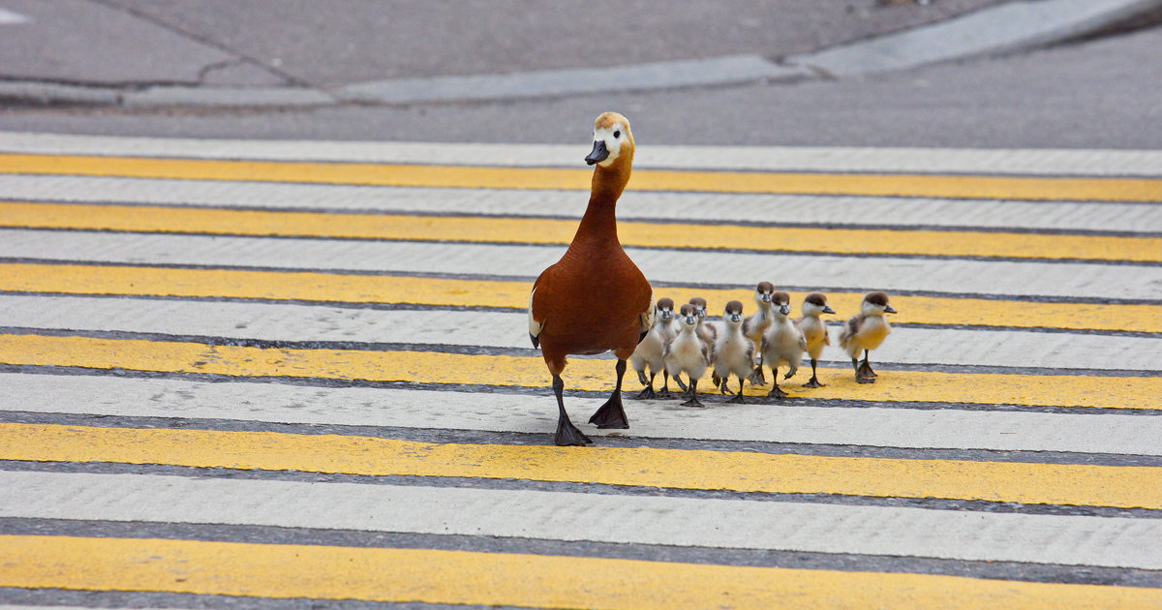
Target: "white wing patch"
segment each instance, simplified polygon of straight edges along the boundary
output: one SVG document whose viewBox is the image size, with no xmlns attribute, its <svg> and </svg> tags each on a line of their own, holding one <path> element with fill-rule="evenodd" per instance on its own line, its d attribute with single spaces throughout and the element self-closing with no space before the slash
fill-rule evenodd
<svg viewBox="0 0 1162 610">
<path fill-rule="evenodd" d="M 533 296 L 535 295 L 536 287 L 530 292 L 528 312 L 529 333 L 531 337 L 538 337 L 542 329 L 543 325 L 542 323 L 534 319 L 532 306 L 533 300 Z"/>
</svg>

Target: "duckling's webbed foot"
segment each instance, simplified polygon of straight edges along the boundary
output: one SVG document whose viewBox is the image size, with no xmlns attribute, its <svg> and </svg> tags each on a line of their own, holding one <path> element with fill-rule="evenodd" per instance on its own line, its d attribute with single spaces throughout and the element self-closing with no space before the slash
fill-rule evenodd
<svg viewBox="0 0 1162 610">
<path fill-rule="evenodd" d="M 698 399 L 696 390 L 697 380 L 695 379 L 691 379 L 690 388 L 690 398 L 685 402 L 681 403 L 681 406 L 702 408 L 706 406 Z"/>
<path fill-rule="evenodd" d="M 748 379 L 749 382 L 753 385 L 765 385 L 766 383 L 765 374 L 762 365 L 758 365 Z"/>
<path fill-rule="evenodd" d="M 817 378 L 816 373 L 816 369 L 817 359 L 813 358 L 811 359 L 812 371 L 812 376 L 809 381 L 805 383 L 803 387 L 815 388 L 821 387 L 825 387 L 825 384 L 820 383 Z"/>
<path fill-rule="evenodd" d="M 639 377 L 639 381 L 643 386 L 651 384 L 651 378 L 647 378 L 644 371 L 637 371 L 638 377 Z"/>
<path fill-rule="evenodd" d="M 766 396 L 773 398 L 785 398 L 789 395 L 779 387 L 777 382 L 778 380 L 777 368 L 772 367 L 772 382 L 773 386 Z"/>
<path fill-rule="evenodd" d="M 654 378 L 657 373 L 652 373 L 648 380 L 642 382 L 646 387 L 635 397 L 640 400 L 651 399 L 655 399 L 657 395 L 653 387 Z"/>
<path fill-rule="evenodd" d="M 554 437 L 555 444 L 559 446 L 581 446 L 592 444 L 592 440 L 584 434 L 571 423 L 563 405 L 563 381 L 559 375 L 553 375 L 553 387 L 559 408 L 559 416 L 558 427 Z"/>
<path fill-rule="evenodd" d="M 870 378 L 874 378 L 879 376 L 872 370 L 868 359 L 869 353 L 866 349 L 863 361 L 859 368 L 860 373 L 865 377 Z"/>
<path fill-rule="evenodd" d="M 624 411 L 621 395 L 622 380 L 626 367 L 625 361 L 620 359 L 616 365 L 617 377 L 615 388 L 609 399 L 591 416 L 588 423 L 593 423 L 600 429 L 616 428 L 621 429 L 629 429 L 629 423 Z"/>
<path fill-rule="evenodd" d="M 737 393 L 734 397 L 726 401 L 726 402 L 742 404 L 745 403 L 743 391 L 743 387 L 745 382 L 740 376 L 739 378 L 739 389 Z M 723 388 L 725 391 L 726 385 L 726 381 L 724 378 L 723 383 Z"/>
<path fill-rule="evenodd" d="M 792 365 L 785 374 L 783 378 L 785 380 L 790 378 L 794 376 L 797 372 L 797 366 Z"/>
</svg>

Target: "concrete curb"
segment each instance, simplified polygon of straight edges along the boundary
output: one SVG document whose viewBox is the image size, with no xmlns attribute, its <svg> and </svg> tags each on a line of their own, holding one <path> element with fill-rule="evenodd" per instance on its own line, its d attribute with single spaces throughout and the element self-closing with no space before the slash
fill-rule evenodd
<svg viewBox="0 0 1162 610">
<path fill-rule="evenodd" d="M 395 105 L 497 101 L 612 92 L 659 90 L 766 82 L 788 82 L 814 78 L 841 78 L 903 70 L 930 64 L 1041 47 L 1097 33 L 1139 17 L 1162 11 L 1162 0 L 1026 0 L 999 5 L 927 26 L 775 61 L 752 54 L 606 68 L 538 71 L 521 73 L 388 80 L 349 84 L 329 91 L 303 87 L 235 87 L 151 86 L 136 88 L 87 86 L 27 81 L 0 81 L 0 100 L 36 104 L 119 106 L 130 108 L 187 107 L 318 107 L 349 103 Z"/>
</svg>

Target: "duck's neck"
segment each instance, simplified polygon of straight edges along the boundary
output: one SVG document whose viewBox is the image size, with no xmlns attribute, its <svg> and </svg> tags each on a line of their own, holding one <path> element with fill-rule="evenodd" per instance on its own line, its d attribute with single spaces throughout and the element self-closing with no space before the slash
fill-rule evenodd
<svg viewBox="0 0 1162 610">
<path fill-rule="evenodd" d="M 590 202 L 579 226 L 574 241 L 580 238 L 587 240 L 596 239 L 617 241 L 616 213 L 616 204 L 627 184 L 631 173 L 631 158 L 622 158 L 608 168 L 598 165 L 593 173 Z"/>
</svg>

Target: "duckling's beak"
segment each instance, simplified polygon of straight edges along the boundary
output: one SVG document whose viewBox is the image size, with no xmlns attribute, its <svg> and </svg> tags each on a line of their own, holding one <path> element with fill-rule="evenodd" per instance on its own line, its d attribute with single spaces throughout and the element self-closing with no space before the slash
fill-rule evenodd
<svg viewBox="0 0 1162 610">
<path fill-rule="evenodd" d="M 824 313 L 832 314 L 836 313 L 829 305 L 825 305 L 823 310 L 821 311 Z"/>
<path fill-rule="evenodd" d="M 771 300 L 771 295 L 769 294 L 765 294 L 765 293 L 761 295 L 761 300 L 764 302 L 770 302 Z"/>
<path fill-rule="evenodd" d="M 739 322 L 741 319 L 739 314 L 731 314 L 730 318 L 732 322 Z"/>
<path fill-rule="evenodd" d="M 593 165 L 605 160 L 609 156 L 609 152 L 605 144 L 604 140 L 595 140 L 592 152 L 584 159 L 588 165 Z"/>
<path fill-rule="evenodd" d="M 669 320 L 673 317 L 673 312 L 669 310 L 663 310 L 662 313 L 662 319 L 665 320 Z"/>
<path fill-rule="evenodd" d="M 788 304 L 784 304 L 780 306 L 780 311 L 783 315 L 787 315 L 789 314 L 791 310 Z"/>
<path fill-rule="evenodd" d="M 706 315 L 706 311 L 702 309 L 699 309 L 697 313 L 697 317 L 701 319 L 705 317 Z"/>
<path fill-rule="evenodd" d="M 696 322 L 696 317 L 692 316 L 687 316 L 686 321 L 687 324 L 693 326 Z"/>
<path fill-rule="evenodd" d="M 897 311 L 890 306 L 885 306 L 884 312 L 887 313 L 898 313 Z"/>
</svg>

